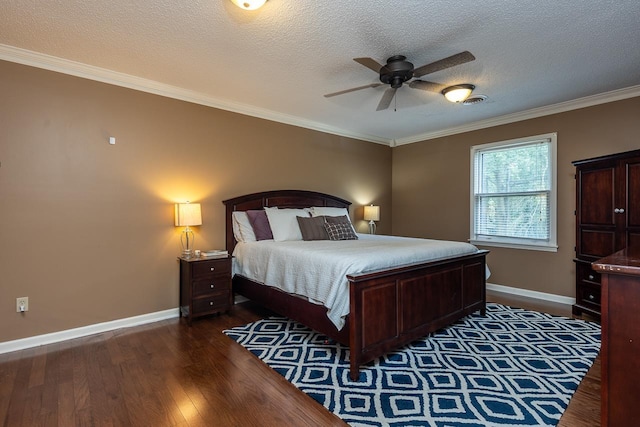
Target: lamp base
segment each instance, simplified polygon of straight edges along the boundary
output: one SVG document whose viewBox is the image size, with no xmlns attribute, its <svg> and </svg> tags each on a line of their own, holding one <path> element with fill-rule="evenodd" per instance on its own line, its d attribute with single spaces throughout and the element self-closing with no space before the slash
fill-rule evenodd
<svg viewBox="0 0 640 427">
<path fill-rule="evenodd" d="M 183 250 L 181 256 L 183 258 L 189 259 L 193 257 L 194 255 L 192 250 Z"/>
<path fill-rule="evenodd" d="M 369 222 L 369 233 L 372 234 L 376 234 L 376 225 L 374 221 L 372 220 L 370 221 Z"/>
<path fill-rule="evenodd" d="M 182 233 L 181 238 L 181 242 L 183 251 L 182 252 L 182 257 L 188 259 L 193 257 L 193 253 L 194 235 L 191 229 L 187 226 Z"/>
</svg>

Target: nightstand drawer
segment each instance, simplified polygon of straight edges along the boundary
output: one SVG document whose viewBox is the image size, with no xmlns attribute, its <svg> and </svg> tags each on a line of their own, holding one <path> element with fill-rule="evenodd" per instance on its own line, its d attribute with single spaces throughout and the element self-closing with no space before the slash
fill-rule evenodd
<svg viewBox="0 0 640 427">
<path fill-rule="evenodd" d="M 211 313 L 221 311 L 225 311 L 229 309 L 230 291 L 226 291 L 215 295 L 198 298 L 193 298 L 193 311 L 192 315 L 198 315 Z"/>
<path fill-rule="evenodd" d="M 601 308 L 601 286 L 583 282 L 578 284 L 576 291 L 576 303 L 585 307 L 590 308 L 599 312 Z"/>
<path fill-rule="evenodd" d="M 232 299 L 231 270 L 231 257 L 210 259 L 202 258 L 180 258 L 180 314 L 186 318 L 190 326 L 193 318 L 211 314 L 229 311 L 233 303 Z"/>
<path fill-rule="evenodd" d="M 193 264 L 193 277 L 211 277 L 215 275 L 221 275 L 223 276 L 230 275 L 231 269 L 231 264 L 228 258 L 218 259 L 202 261 Z"/>
<path fill-rule="evenodd" d="M 228 275 L 222 276 L 219 275 L 207 280 L 198 280 L 193 282 L 192 297 L 199 297 L 203 295 L 212 294 L 231 290 L 231 282 L 229 279 Z"/>
</svg>

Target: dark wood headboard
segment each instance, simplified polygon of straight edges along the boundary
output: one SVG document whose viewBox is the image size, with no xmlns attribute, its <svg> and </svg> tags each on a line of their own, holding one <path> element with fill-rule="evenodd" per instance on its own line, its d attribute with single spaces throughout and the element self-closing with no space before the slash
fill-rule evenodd
<svg viewBox="0 0 640 427">
<path fill-rule="evenodd" d="M 241 196 L 223 201 L 226 208 L 225 220 L 226 234 L 225 238 L 226 248 L 231 255 L 236 243 L 233 232 L 232 219 L 232 213 L 235 211 L 258 210 L 267 207 L 294 208 L 303 208 L 315 206 L 349 208 L 351 202 L 345 200 L 331 195 L 317 192 L 301 190 L 277 190 L 250 194 Z"/>
</svg>

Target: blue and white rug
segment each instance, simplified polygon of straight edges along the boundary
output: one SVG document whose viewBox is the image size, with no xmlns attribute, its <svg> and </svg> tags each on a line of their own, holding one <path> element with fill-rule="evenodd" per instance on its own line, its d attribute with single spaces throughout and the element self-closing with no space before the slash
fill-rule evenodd
<svg viewBox="0 0 640 427">
<path fill-rule="evenodd" d="M 326 337 L 286 318 L 269 318 L 223 332 L 242 345 L 300 389 L 349 424 L 355 426 L 462 426 L 466 427 L 507 426 L 555 426 L 580 382 L 591 366 L 600 349 L 600 326 L 595 323 L 554 316 L 490 303 L 485 317 L 476 314 L 466 317 L 455 324 L 363 366 L 357 383 L 349 378 L 349 349 L 334 343 L 327 343 Z"/>
</svg>

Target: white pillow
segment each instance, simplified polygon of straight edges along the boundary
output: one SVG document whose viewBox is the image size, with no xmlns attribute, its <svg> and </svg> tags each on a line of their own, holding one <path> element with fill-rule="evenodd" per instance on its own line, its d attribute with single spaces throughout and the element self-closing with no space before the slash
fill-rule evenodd
<svg viewBox="0 0 640 427">
<path fill-rule="evenodd" d="M 267 215 L 273 236 L 275 241 L 302 240 L 302 236 L 297 219 L 298 216 L 305 217 L 309 217 L 309 213 L 303 209 L 283 209 L 264 207 L 265 211 Z"/>
<path fill-rule="evenodd" d="M 234 235 L 237 242 L 254 242 L 257 240 L 247 214 L 243 211 L 234 211 L 232 214 L 232 222 Z"/>
<path fill-rule="evenodd" d="M 313 217 L 322 216 L 331 216 L 333 217 L 346 216 L 349 220 L 351 222 L 348 210 L 347 208 L 327 207 L 311 207 L 309 209 Z"/>
</svg>

